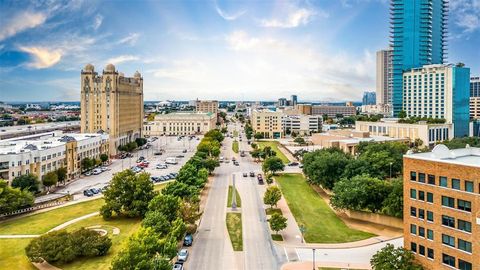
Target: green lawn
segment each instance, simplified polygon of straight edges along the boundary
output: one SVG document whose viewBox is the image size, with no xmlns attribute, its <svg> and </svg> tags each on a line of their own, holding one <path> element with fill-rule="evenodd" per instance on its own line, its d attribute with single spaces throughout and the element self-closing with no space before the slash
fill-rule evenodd
<svg viewBox="0 0 480 270">
<path fill-rule="evenodd" d="M 265 208 L 266 215 L 272 215 L 273 213 L 277 213 L 281 215 L 282 215 L 282 213 L 281 209 L 277 208 L 267 208 L 266 210 Z"/>
<path fill-rule="evenodd" d="M 230 184 L 228 191 L 227 207 L 231 207 L 232 203 L 232 192 L 233 188 Z M 241 198 L 238 192 L 238 188 L 236 194 L 236 199 L 237 207 L 241 207 Z"/>
<path fill-rule="evenodd" d="M 32 265 L 27 258 L 25 254 L 25 248 L 29 243 L 32 239 L 0 239 L 0 263 L 1 269 L 10 269 L 15 270 L 19 269 L 26 270 L 33 270 L 38 269 Z"/>
<path fill-rule="evenodd" d="M 235 140 L 232 144 L 232 148 L 233 152 L 238 153 L 239 151 L 239 142 Z"/>
<path fill-rule="evenodd" d="M 228 231 L 232 245 L 234 251 L 242 251 L 243 249 L 242 225 L 241 213 L 227 213 L 226 219 L 226 223 Z"/>
<path fill-rule="evenodd" d="M 271 235 L 272 239 L 272 240 L 277 241 L 283 241 L 283 239 L 282 235 L 278 234 L 273 234 Z"/>
<path fill-rule="evenodd" d="M 258 141 L 256 142 L 261 150 L 263 148 L 266 146 L 270 146 L 272 150 L 273 150 L 276 152 L 276 156 L 280 158 L 285 164 L 290 162 L 290 161 L 283 153 L 279 148 L 279 142 L 275 141 Z"/>
<path fill-rule="evenodd" d="M 356 241 L 369 238 L 375 235 L 369 233 L 352 229 L 346 226 L 342 220 L 336 216 L 336 215 L 320 196 L 309 186 L 301 174 L 285 174 L 275 177 L 290 208 L 298 224 L 302 224 L 307 228 L 304 236 L 306 241 L 310 243 L 339 243 Z"/>
</svg>

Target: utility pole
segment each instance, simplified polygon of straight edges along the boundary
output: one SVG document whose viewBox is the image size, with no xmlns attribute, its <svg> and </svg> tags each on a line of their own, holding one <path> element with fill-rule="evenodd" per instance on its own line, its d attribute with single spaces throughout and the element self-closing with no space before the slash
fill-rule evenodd
<svg viewBox="0 0 480 270">
<path fill-rule="evenodd" d="M 236 197 L 235 178 L 235 174 L 232 174 L 232 210 L 236 210 L 237 206 Z"/>
</svg>

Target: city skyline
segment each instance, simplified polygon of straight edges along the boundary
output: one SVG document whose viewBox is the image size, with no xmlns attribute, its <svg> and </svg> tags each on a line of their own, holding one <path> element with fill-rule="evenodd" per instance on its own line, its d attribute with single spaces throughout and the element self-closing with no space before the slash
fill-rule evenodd
<svg viewBox="0 0 480 270">
<path fill-rule="evenodd" d="M 342 1 L 302 2 L 250 2 L 242 3 L 217 1 L 205 2 L 141 2 L 135 5 L 130 2 L 103 2 L 77 1 L 44 5 L 36 3 L 15 3 L 6 1 L 1 3 L 3 27 L 0 31 L 0 85 L 2 101 L 16 101 L 28 99 L 32 101 L 79 101 L 80 81 L 78 77 L 81 69 L 89 62 L 100 72 L 110 62 L 130 77 L 138 69 L 144 77 L 145 100 L 181 99 L 186 100 L 194 98 L 228 100 L 256 99 L 263 100 L 275 100 L 279 96 L 299 95 L 301 101 L 307 100 L 326 101 L 361 100 L 363 91 L 375 91 L 375 51 L 389 47 L 389 1 Z M 480 56 L 474 45 L 480 43 L 480 0 L 469 0 L 450 3 L 449 45 L 447 62 L 464 62 L 474 76 L 480 74 L 480 63 L 473 61 Z M 119 19 L 128 16 L 129 20 Z"/>
</svg>

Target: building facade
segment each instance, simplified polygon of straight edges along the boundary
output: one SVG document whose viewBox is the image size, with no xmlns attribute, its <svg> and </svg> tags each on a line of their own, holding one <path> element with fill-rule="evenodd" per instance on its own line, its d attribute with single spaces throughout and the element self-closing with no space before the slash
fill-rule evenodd
<svg viewBox="0 0 480 270">
<path fill-rule="evenodd" d="M 265 110 L 256 109 L 252 111 L 251 122 L 254 133 L 258 133 L 262 134 L 266 138 L 279 138 L 283 136 L 282 119 L 283 113 L 279 111 Z"/>
<path fill-rule="evenodd" d="M 355 131 L 369 132 L 374 136 L 385 136 L 398 139 L 407 138 L 413 143 L 419 138 L 422 142 L 422 146 L 432 146 L 439 142 L 454 139 L 452 124 L 429 124 L 424 121 L 412 124 L 406 123 L 399 123 L 394 119 L 386 121 L 386 119 L 381 121 L 376 122 L 356 121 L 355 126 Z"/>
<path fill-rule="evenodd" d="M 480 119 L 480 77 L 471 77 L 470 82 L 470 119 Z"/>
<path fill-rule="evenodd" d="M 159 114 L 155 116 L 155 120 L 144 123 L 144 136 L 160 136 L 165 135 L 169 136 L 186 135 L 193 135 L 204 134 L 216 127 L 216 116 L 212 113 L 171 113 L 167 114 Z"/>
<path fill-rule="evenodd" d="M 309 135 L 315 133 L 321 132 L 323 119 L 322 116 L 302 115 L 284 115 L 282 118 L 282 124 L 283 134 L 289 134 L 294 133 L 302 135 Z"/>
<path fill-rule="evenodd" d="M 376 56 L 376 104 L 381 104 L 386 105 L 392 103 L 392 91 L 393 86 L 392 69 L 392 61 L 393 49 L 389 48 L 389 49 L 377 51 Z"/>
<path fill-rule="evenodd" d="M 363 93 L 362 104 L 363 105 L 375 105 L 376 103 L 376 92 L 370 92 L 366 91 Z"/>
<path fill-rule="evenodd" d="M 316 105 L 311 108 L 312 115 L 322 115 L 320 116 L 327 115 L 331 118 L 336 118 L 338 114 L 344 117 L 356 115 L 356 108 L 353 106 L 345 106 L 325 105 Z"/>
<path fill-rule="evenodd" d="M 410 69 L 432 64 L 443 64 L 446 56 L 448 0 L 425 0 L 421 1 L 411 0 L 391 0 L 391 47 L 393 48 L 392 63 L 392 85 L 393 89 L 392 100 L 393 112 L 395 117 L 402 109 L 403 95 L 403 72 Z"/>
<path fill-rule="evenodd" d="M 40 180 L 45 174 L 63 167 L 67 169 L 67 179 L 74 179 L 79 177 L 82 171 L 81 162 L 84 158 L 88 158 L 99 159 L 101 154 L 109 154 L 109 134 L 72 133 L 64 134 L 60 131 L 56 131 L 32 136 L 19 137 L 0 141 L 0 179 L 3 179 L 11 183 L 14 178 L 22 175 L 31 173 L 37 175 Z"/>
<path fill-rule="evenodd" d="M 428 117 L 445 119 L 449 123 L 454 123 L 454 136 L 459 137 L 468 136 L 469 114 L 470 114 L 469 103 L 469 87 L 470 69 L 451 65 L 427 65 L 420 68 L 414 68 L 403 73 L 403 109 L 408 116 Z"/>
<path fill-rule="evenodd" d="M 455 269 L 468 270 L 477 269 L 480 264 L 480 148 L 468 148 L 449 150 L 445 145 L 437 145 L 432 152 L 412 154 L 408 152 L 404 157 L 404 247 L 412 251 L 417 261 L 426 269 Z"/>
<path fill-rule="evenodd" d="M 118 146 L 126 144 L 138 138 L 142 137 L 144 112 L 143 99 L 143 79 L 138 71 L 131 77 L 127 77 L 115 70 L 115 66 L 109 63 L 100 75 L 95 71 L 93 65 L 87 64 L 81 72 L 81 132 L 86 133 L 107 132 L 110 136 L 110 154 L 115 156 Z"/>
<path fill-rule="evenodd" d="M 198 112 L 207 113 L 212 113 L 216 115 L 218 114 L 219 102 L 215 100 L 197 100 L 195 104 L 197 113 Z"/>
<path fill-rule="evenodd" d="M 288 100 L 285 98 L 279 98 L 278 101 L 278 105 L 279 107 L 283 107 L 288 106 Z"/>
<path fill-rule="evenodd" d="M 298 100 L 297 95 L 291 95 L 291 102 L 290 106 L 296 106 L 298 104 Z"/>
</svg>

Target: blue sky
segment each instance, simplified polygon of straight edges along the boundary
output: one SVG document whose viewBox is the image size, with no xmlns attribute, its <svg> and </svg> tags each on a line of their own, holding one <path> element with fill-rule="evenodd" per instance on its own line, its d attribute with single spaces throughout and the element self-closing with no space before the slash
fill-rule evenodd
<svg viewBox="0 0 480 270">
<path fill-rule="evenodd" d="M 298 95 L 300 101 L 329 101 L 360 100 L 364 90 L 375 90 L 375 51 L 388 47 L 389 15 L 389 0 L 251 1 L 127 1 L 8 1 L 0 0 L 0 101 L 79 101 L 80 70 L 88 63 L 93 64 L 100 73 L 107 63 L 113 63 L 119 71 L 130 77 L 137 69 L 144 77 L 145 100 L 184 99 L 273 100 L 283 96 Z M 449 41 L 448 63 L 464 62 L 471 70 L 472 75 L 480 75 L 480 0 L 456 0 L 450 2 Z"/>
</svg>

